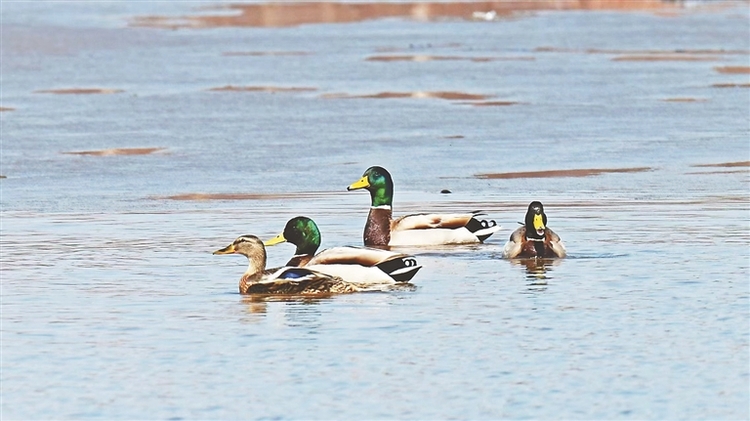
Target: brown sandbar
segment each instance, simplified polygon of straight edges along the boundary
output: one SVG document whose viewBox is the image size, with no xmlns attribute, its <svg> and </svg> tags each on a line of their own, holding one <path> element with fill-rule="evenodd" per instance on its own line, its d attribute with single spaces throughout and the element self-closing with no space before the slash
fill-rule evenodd
<svg viewBox="0 0 750 421">
<path fill-rule="evenodd" d="M 7 107 L 0 107 L 0 112 L 15 111 L 15 108 Z"/>
<path fill-rule="evenodd" d="M 444 61 L 460 61 L 481 62 L 504 61 L 534 61 L 535 57 L 526 57 L 522 56 L 516 57 L 480 57 L 458 56 L 423 55 L 422 55 L 378 55 L 374 56 L 370 56 L 364 60 L 368 61 L 391 62 L 398 62 L 402 61 L 415 62 Z"/>
<path fill-rule="evenodd" d="M 165 150 L 167 148 L 159 147 L 152 148 L 117 148 L 101 150 L 82 151 L 70 152 L 63 152 L 64 154 L 75 155 L 102 156 L 136 155 L 146 155 Z"/>
<path fill-rule="evenodd" d="M 730 162 L 714 164 L 701 164 L 691 165 L 691 167 L 701 167 L 720 168 L 743 167 L 750 167 L 750 161 L 739 161 L 737 162 Z"/>
<path fill-rule="evenodd" d="M 286 87 L 264 86 L 239 86 L 227 85 L 222 87 L 210 88 L 209 91 L 220 91 L 243 92 L 256 92 L 279 93 L 309 92 L 316 91 L 318 88 L 304 87 Z"/>
<path fill-rule="evenodd" d="M 424 91 L 416 91 L 414 92 L 382 92 L 374 94 L 360 95 L 338 94 L 328 94 L 322 95 L 323 98 L 332 99 L 351 99 L 355 98 L 374 99 L 387 99 L 410 98 L 432 98 L 448 100 L 463 100 L 467 101 L 484 100 L 492 96 L 481 94 L 473 94 L 460 92 L 444 91 L 436 91 L 432 92 Z"/>
<path fill-rule="evenodd" d="M 695 172 L 688 172 L 684 174 L 691 175 L 705 175 L 726 174 L 748 173 L 748 170 L 731 170 L 727 171 L 717 171 Z"/>
<path fill-rule="evenodd" d="M 552 178 L 575 177 L 582 177 L 595 176 L 607 173 L 630 173 L 652 171 L 652 167 L 636 167 L 632 168 L 604 169 L 583 169 L 561 170 L 538 171 L 524 172 L 490 173 L 476 174 L 475 177 L 482 179 L 508 179 L 531 178 Z"/>
<path fill-rule="evenodd" d="M 59 94 L 63 95 L 70 94 L 84 95 L 95 94 L 114 94 L 124 92 L 123 90 L 117 89 L 91 88 L 71 88 L 67 89 L 40 90 L 34 92 L 36 93 L 55 94 Z"/>
<path fill-rule="evenodd" d="M 215 10 L 223 12 L 229 10 L 237 14 L 205 15 L 176 17 L 158 16 L 147 16 L 137 17 L 130 22 L 131 26 L 151 27 L 167 29 L 190 28 L 245 27 L 286 27 L 306 24 L 341 23 L 349 23 L 377 19 L 402 17 L 418 21 L 430 21 L 449 18 L 472 20 L 476 11 L 494 12 L 493 17 L 512 16 L 518 13 L 546 10 L 594 10 L 649 11 L 680 10 L 680 5 L 670 1 L 656 0 L 598 0 L 594 1 L 582 0 L 515 0 L 511 1 L 497 0 L 495 1 L 451 2 L 279 2 L 260 4 L 233 4 L 215 7 Z"/>
<path fill-rule="evenodd" d="M 750 74 L 750 66 L 723 66 L 719 67 L 713 67 L 718 73 L 727 74 Z"/>
</svg>

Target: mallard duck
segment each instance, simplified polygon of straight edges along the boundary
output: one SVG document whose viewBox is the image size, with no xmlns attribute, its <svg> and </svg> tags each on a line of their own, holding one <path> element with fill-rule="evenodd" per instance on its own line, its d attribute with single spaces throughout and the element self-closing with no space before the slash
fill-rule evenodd
<svg viewBox="0 0 750 421">
<path fill-rule="evenodd" d="M 263 242 L 257 237 L 253 235 L 244 235 L 237 238 L 233 243 L 226 247 L 213 252 L 214 255 L 231 254 L 240 254 L 247 257 L 249 264 L 239 283 L 239 293 L 244 294 L 291 294 L 298 295 L 348 293 L 362 291 L 360 287 L 335 276 L 330 275 L 307 268 L 289 267 L 283 267 L 270 274 L 264 273 L 267 257 Z"/>
<path fill-rule="evenodd" d="M 525 223 L 511 234 L 509 240 L 504 247 L 504 256 L 508 258 L 524 258 L 537 257 L 541 258 L 566 257 L 566 251 L 565 247 L 559 236 L 547 227 L 547 218 L 542 203 L 538 201 L 532 201 L 529 206 L 525 218 Z"/>
<path fill-rule="evenodd" d="M 413 256 L 379 249 L 347 246 L 330 248 L 315 254 L 320 245 L 321 237 L 318 227 L 312 219 L 304 216 L 299 216 L 289 220 L 282 233 L 264 243 L 267 247 L 289 241 L 297 247 L 295 253 L 286 265 L 310 268 L 329 274 L 337 276 L 345 280 L 362 284 L 409 282 L 421 268 Z"/>
<path fill-rule="evenodd" d="M 491 220 L 480 220 L 476 218 L 482 214 L 478 212 L 462 214 L 416 214 L 403 216 L 397 219 L 392 219 L 393 181 L 388 171 L 378 165 L 366 169 L 361 179 L 350 185 L 347 190 L 367 189 L 371 196 L 371 206 L 364 230 L 363 238 L 365 246 L 413 246 L 480 243 L 499 230 L 500 226 Z"/>
</svg>

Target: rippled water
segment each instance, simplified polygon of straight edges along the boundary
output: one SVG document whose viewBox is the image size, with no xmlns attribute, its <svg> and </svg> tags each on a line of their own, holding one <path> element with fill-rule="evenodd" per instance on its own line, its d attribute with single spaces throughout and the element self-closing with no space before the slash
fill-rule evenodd
<svg viewBox="0 0 750 421">
<path fill-rule="evenodd" d="M 372 14 L 371 20 L 275 27 L 234 26 L 172 30 L 140 24 L 170 17 L 233 14 L 187 3 L 3 3 L 2 27 L 2 134 L 1 179 L 2 418 L 9 419 L 746 419 L 750 417 L 749 335 L 750 211 L 749 79 L 750 31 L 747 3 L 670 2 L 667 11 L 540 11 L 509 14 L 488 22 L 447 16 L 416 20 Z M 241 234 L 276 235 L 291 216 L 310 215 L 322 229 L 324 247 L 359 243 L 369 203 L 367 194 L 344 191 L 370 164 L 388 167 L 396 180 L 395 213 L 484 210 L 504 228 L 482 245 L 408 249 L 425 268 L 414 278 L 415 290 L 303 299 L 246 297 L 236 293 L 245 258 L 210 254 Z M 571 256 L 565 260 L 537 262 L 502 260 L 502 245 L 532 199 L 544 201 L 550 226 L 563 237 Z M 289 244 L 269 248 L 269 265 L 285 263 L 294 250 Z M 619 170 L 590 176 L 590 169 Z"/>
</svg>

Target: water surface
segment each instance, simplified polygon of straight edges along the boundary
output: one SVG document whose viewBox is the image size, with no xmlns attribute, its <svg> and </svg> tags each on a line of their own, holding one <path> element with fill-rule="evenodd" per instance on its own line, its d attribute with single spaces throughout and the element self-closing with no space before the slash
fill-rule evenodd
<svg viewBox="0 0 750 421">
<path fill-rule="evenodd" d="M 383 13 L 417 5 L 369 7 L 367 18 L 341 18 L 363 6 L 307 4 L 324 18 L 278 24 L 198 25 L 194 22 L 225 22 L 263 10 L 290 12 L 273 6 L 149 2 L 2 4 L 1 192 L 2 418 L 12 419 L 749 419 L 748 286 L 750 263 L 749 75 L 750 35 L 747 3 L 647 2 L 638 10 L 620 10 L 613 1 L 601 10 L 554 10 L 544 7 L 487 14 L 498 2 L 422 7 L 420 16 Z M 210 255 L 240 235 L 276 236 L 290 217 L 307 214 L 321 226 L 324 247 L 359 243 L 370 199 L 364 193 L 344 191 L 371 164 L 387 167 L 396 179 L 394 213 L 484 211 L 504 228 L 482 245 L 409 249 L 424 267 L 414 279 L 416 289 L 321 298 L 257 298 L 238 295 L 237 284 L 246 264 L 242 257 Z M 501 258 L 503 244 L 533 199 L 544 202 L 550 226 L 563 237 L 571 256 L 559 261 L 509 261 Z M 282 264 L 294 251 L 290 244 L 269 248 L 269 265 Z"/>
</svg>

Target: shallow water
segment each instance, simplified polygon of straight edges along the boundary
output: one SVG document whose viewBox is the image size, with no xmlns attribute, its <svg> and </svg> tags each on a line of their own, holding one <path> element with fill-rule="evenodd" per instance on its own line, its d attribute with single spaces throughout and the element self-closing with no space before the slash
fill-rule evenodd
<svg viewBox="0 0 750 421">
<path fill-rule="evenodd" d="M 367 19 L 325 24 L 238 26 L 171 30 L 141 23 L 185 21 L 168 17 L 234 15 L 191 3 L 80 3 L 4 3 L 2 17 L 2 150 L 0 174 L 2 285 L 2 418 L 9 419 L 742 419 L 750 418 L 749 295 L 750 252 L 749 31 L 747 3 L 666 2 L 669 7 L 634 10 L 503 12 L 494 21 L 477 21 L 450 14 L 415 20 L 374 11 Z M 504 227 L 483 245 L 402 249 L 415 254 L 424 268 L 414 279 L 415 290 L 303 299 L 245 297 L 236 293 L 245 258 L 210 254 L 243 233 L 270 239 L 296 214 L 314 218 L 323 232 L 323 247 L 359 243 L 369 201 L 365 193 L 344 191 L 369 165 L 388 167 L 396 181 L 394 213 L 484 211 Z M 543 200 L 551 227 L 564 238 L 570 257 L 565 260 L 538 262 L 501 260 L 502 246 L 532 200 Z M 280 265 L 294 252 L 291 244 L 269 247 L 269 265 Z"/>
</svg>

